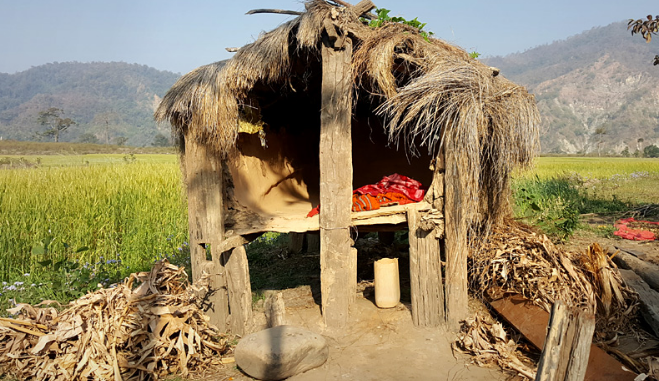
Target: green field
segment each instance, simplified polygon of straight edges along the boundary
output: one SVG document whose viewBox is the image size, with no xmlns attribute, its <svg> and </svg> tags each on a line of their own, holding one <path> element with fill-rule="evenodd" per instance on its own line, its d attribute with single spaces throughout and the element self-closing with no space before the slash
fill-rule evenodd
<svg viewBox="0 0 659 381">
<path fill-rule="evenodd" d="M 2 256 L 0 263 L 0 280 L 10 282 L 28 273 L 33 279 L 41 279 L 43 274 L 64 270 L 76 270 L 76 266 L 91 266 L 103 262 L 106 271 L 111 263 L 114 277 L 121 277 L 133 271 L 147 269 L 153 261 L 165 255 L 169 256 L 182 252 L 187 240 L 187 214 L 179 164 L 177 155 L 78 155 L 72 156 L 55 155 L 41 157 L 40 164 L 32 167 L 0 170 L 0 252 Z M 90 281 L 105 281 L 96 272 Z M 24 160 L 33 160 L 37 158 L 23 156 Z"/>
<path fill-rule="evenodd" d="M 4 308 L 10 297 L 33 302 L 43 298 L 65 300 L 102 284 L 114 282 L 132 272 L 148 269 L 155 260 L 166 256 L 179 263 L 188 262 L 187 209 L 177 154 L 97 154 L 72 155 L 0 155 L 0 210 L 0 281 L 6 282 L 0 292 L 0 308 Z M 579 225 L 579 215 L 585 213 L 618 213 L 641 205 L 659 203 L 659 159 L 579 158 L 551 158 L 538 158 L 533 170 L 516 174 L 513 183 L 517 216 L 565 240 Z"/>
<path fill-rule="evenodd" d="M 659 203 L 659 159 L 617 158 L 571 157 L 541 157 L 536 159 L 535 165 L 531 170 L 516 174 L 515 178 L 519 181 L 558 179 L 570 180 L 575 186 L 594 199 L 605 200 L 611 200 L 615 199 L 633 204 Z"/>
<path fill-rule="evenodd" d="M 516 217 L 528 223 L 539 227 L 553 238 L 566 240 L 577 230 L 586 226 L 581 223 L 581 215 L 586 214 L 597 214 L 611 221 L 627 213 L 631 213 L 648 204 L 659 204 L 659 159 L 651 159 L 562 157 L 539 157 L 531 170 L 515 174 L 513 184 L 515 212 Z M 606 235 L 612 233 L 613 225 L 603 227 L 600 233 Z"/>
</svg>

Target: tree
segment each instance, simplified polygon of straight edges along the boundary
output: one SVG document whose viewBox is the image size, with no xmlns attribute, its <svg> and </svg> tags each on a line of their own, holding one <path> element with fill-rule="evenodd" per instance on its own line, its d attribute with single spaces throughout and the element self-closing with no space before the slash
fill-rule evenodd
<svg viewBox="0 0 659 381">
<path fill-rule="evenodd" d="M 114 139 L 116 144 L 116 145 L 121 146 L 125 145 L 125 144 L 128 140 L 129 139 L 123 136 L 119 136 Z"/>
<path fill-rule="evenodd" d="M 627 147 L 626 147 L 621 151 L 621 155 L 624 157 L 629 157 L 631 156 L 628 145 Z"/>
<path fill-rule="evenodd" d="M 597 145 L 598 157 L 600 156 L 600 152 L 602 141 L 603 136 L 607 133 L 606 129 L 603 127 L 597 127 L 595 131 L 595 135 L 597 135 L 598 139 Z"/>
<path fill-rule="evenodd" d="M 631 35 L 637 34 L 641 34 L 648 44 L 651 40 L 653 34 L 657 34 L 659 31 L 659 14 L 653 20 L 652 15 L 647 15 L 646 20 L 640 19 L 636 20 L 630 19 L 628 23 L 628 30 L 632 29 L 631 30 Z M 659 65 L 659 55 L 655 55 L 653 62 L 654 66 Z"/>
<path fill-rule="evenodd" d="M 39 115 L 37 121 L 40 125 L 47 127 L 45 131 L 39 134 L 41 136 L 54 138 L 54 141 L 58 143 L 60 134 L 67 130 L 72 125 L 76 124 L 71 118 L 62 118 L 63 110 L 53 107 L 52 107 L 47 110 L 39 112 Z"/>
<path fill-rule="evenodd" d="M 94 134 L 90 133 L 87 132 L 80 135 L 77 140 L 81 143 L 88 143 L 99 144 L 99 140 Z"/>
<path fill-rule="evenodd" d="M 645 147 L 643 151 L 644 157 L 653 158 L 659 158 L 659 148 L 655 145 L 650 145 Z"/>
<path fill-rule="evenodd" d="M 152 146 L 157 147 L 167 147 L 171 146 L 170 140 L 164 135 L 160 133 L 158 133 L 154 138 L 154 140 L 152 144 Z"/>
<path fill-rule="evenodd" d="M 635 157 L 641 157 L 642 155 L 642 144 L 644 141 L 644 139 L 642 138 L 638 138 L 637 141 L 637 146 L 636 150 L 634 154 Z"/>
</svg>

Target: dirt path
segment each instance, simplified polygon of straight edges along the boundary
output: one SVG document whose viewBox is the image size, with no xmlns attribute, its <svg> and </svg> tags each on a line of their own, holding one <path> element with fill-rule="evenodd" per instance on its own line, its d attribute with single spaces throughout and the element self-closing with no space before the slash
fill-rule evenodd
<svg viewBox="0 0 659 381">
<path fill-rule="evenodd" d="M 287 324 L 303 327 L 326 336 L 330 349 L 330 355 L 328 360 L 323 366 L 289 378 L 290 381 L 313 381 L 352 380 L 358 381 L 417 380 L 481 380 L 493 381 L 509 379 L 510 376 L 497 369 L 481 368 L 475 365 L 468 365 L 471 358 L 457 353 L 455 358 L 450 346 L 454 336 L 443 329 L 414 328 L 408 307 L 401 304 L 391 309 L 378 309 L 371 300 L 359 296 L 352 309 L 348 326 L 344 329 L 332 331 L 323 328 L 319 305 L 315 304 L 309 285 L 283 291 L 286 308 Z M 213 379 L 243 381 L 252 379 L 233 368 L 222 377 Z M 265 322 L 264 316 L 257 314 L 257 322 Z"/>
</svg>

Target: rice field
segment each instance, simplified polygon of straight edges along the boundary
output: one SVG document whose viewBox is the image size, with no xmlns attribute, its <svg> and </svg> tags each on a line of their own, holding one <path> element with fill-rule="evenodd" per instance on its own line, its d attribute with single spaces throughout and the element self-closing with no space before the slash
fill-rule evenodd
<svg viewBox="0 0 659 381">
<path fill-rule="evenodd" d="M 588 193 L 591 198 L 606 200 L 616 199 L 633 204 L 659 203 L 659 159 L 639 158 L 608 158 L 586 157 L 538 157 L 532 170 L 517 173 L 513 176 L 517 182 L 528 181 L 532 179 L 546 180 L 560 178 L 571 180 L 575 184 L 584 192 Z"/>
<path fill-rule="evenodd" d="M 80 155 L 72 156 L 54 155 L 41 157 L 40 166 L 0 170 L 0 280 L 6 281 L 24 274 L 36 275 L 47 270 L 42 264 L 54 263 L 63 259 L 77 260 L 81 263 L 95 263 L 101 261 L 121 261 L 126 273 L 147 268 L 156 258 L 174 253 L 187 243 L 187 212 L 177 155 Z M 36 163 L 36 159 L 25 155 L 24 160 Z"/>
</svg>

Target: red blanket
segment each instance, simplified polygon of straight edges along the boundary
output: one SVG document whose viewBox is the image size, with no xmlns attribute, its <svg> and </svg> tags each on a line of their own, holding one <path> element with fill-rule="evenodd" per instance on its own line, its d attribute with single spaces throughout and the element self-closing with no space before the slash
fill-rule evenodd
<svg viewBox="0 0 659 381">
<path fill-rule="evenodd" d="M 397 174 L 394 174 L 389 176 L 385 176 L 379 183 L 363 186 L 353 191 L 352 208 L 353 212 L 369 210 L 378 210 L 381 206 L 400 205 L 421 201 L 425 194 L 425 190 L 421 189 L 422 185 L 420 182 L 405 176 Z M 319 213 L 320 205 L 313 209 L 308 213 L 307 217 L 311 217 Z"/>
<path fill-rule="evenodd" d="M 421 201 L 425 194 L 425 190 L 421 189 L 422 185 L 420 182 L 405 176 L 396 173 L 389 176 L 386 176 L 376 184 L 363 186 L 355 190 L 354 193 L 365 194 L 369 194 L 376 197 L 378 194 L 393 193 L 397 193 L 405 195 L 411 200 L 415 202 Z"/>
</svg>

